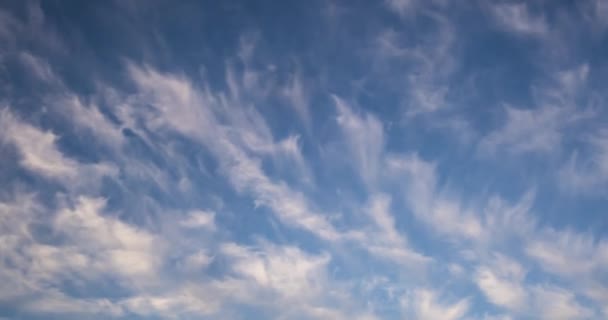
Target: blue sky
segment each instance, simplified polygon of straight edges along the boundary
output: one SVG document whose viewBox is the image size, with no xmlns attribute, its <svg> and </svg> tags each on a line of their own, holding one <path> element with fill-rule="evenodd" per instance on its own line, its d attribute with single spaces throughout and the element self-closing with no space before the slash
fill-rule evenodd
<svg viewBox="0 0 608 320">
<path fill-rule="evenodd" d="M 603 0 L 560 1 L 404 0 L 368 1 L 10 1 L 0 4 L 0 319 L 402 319 L 411 320 L 608 319 L 608 97 L 603 84 L 608 80 L 608 2 Z"/>
</svg>

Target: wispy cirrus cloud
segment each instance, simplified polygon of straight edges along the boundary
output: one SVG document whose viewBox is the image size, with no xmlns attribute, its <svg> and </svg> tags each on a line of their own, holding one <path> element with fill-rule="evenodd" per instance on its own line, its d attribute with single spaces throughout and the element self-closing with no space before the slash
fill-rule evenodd
<svg viewBox="0 0 608 320">
<path fill-rule="evenodd" d="M 428 289 L 420 289 L 413 292 L 402 300 L 402 305 L 414 319 L 461 319 L 465 317 L 469 309 L 469 300 L 466 298 L 454 301 L 445 301 L 441 299 L 438 293 Z"/>
<path fill-rule="evenodd" d="M 353 164 L 360 177 L 365 183 L 373 185 L 377 177 L 384 148 L 385 141 L 383 124 L 377 118 L 369 114 L 357 115 L 353 109 L 343 100 L 334 95 L 333 99 L 338 112 L 337 122 L 344 135 L 344 141 L 346 142 L 348 151 L 354 158 Z"/>
<path fill-rule="evenodd" d="M 599 319 L 606 316 L 608 256 L 602 214 L 606 181 L 603 94 L 597 87 L 603 78 L 601 2 L 559 3 L 396 1 L 301 6 L 289 2 L 290 9 L 241 3 L 131 4 L 97 3 L 69 10 L 58 4 L 31 1 L 0 6 L 0 81 L 3 94 L 0 121 L 0 287 L 0 317 L 38 319 L 218 318 L 227 319 Z"/>
<path fill-rule="evenodd" d="M 117 174 L 117 168 L 109 163 L 103 163 L 83 164 L 73 159 L 64 156 L 62 152 L 58 149 L 57 143 L 58 137 L 53 132 L 42 130 L 23 121 L 13 114 L 9 109 L 5 108 L 0 115 L 0 123 L 2 126 L 2 142 L 12 145 L 17 149 L 20 158 L 19 163 L 26 169 L 44 176 L 62 181 L 76 187 L 97 184 L 99 179 L 105 176 L 113 176 Z"/>
<path fill-rule="evenodd" d="M 542 14 L 534 13 L 530 10 L 529 5 L 525 3 L 498 3 L 491 6 L 491 12 L 499 27 L 503 28 L 506 31 L 517 34 L 533 36 L 542 36 L 547 33 L 549 27 L 544 16 Z"/>
</svg>

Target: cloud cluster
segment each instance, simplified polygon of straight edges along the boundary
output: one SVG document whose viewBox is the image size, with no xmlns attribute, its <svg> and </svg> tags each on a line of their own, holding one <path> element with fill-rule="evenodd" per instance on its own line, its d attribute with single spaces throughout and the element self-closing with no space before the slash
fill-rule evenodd
<svg viewBox="0 0 608 320">
<path fill-rule="evenodd" d="M 256 29 L 242 21 L 257 21 L 260 13 L 247 5 L 156 4 L 169 12 L 159 17 L 153 4 L 100 4 L 99 11 L 115 13 L 111 18 L 82 9 L 86 22 L 59 6 L 28 1 L 21 5 L 1 5 L 0 15 L 0 177 L 0 318 L 33 319 L 421 319 L 600 319 L 608 317 L 608 241 L 604 214 L 608 167 L 608 135 L 605 129 L 605 96 L 594 82 L 604 78 L 601 58 L 580 53 L 604 40 L 606 28 L 598 12 L 606 11 L 603 1 L 584 1 L 576 5 L 513 2 L 393 1 L 347 5 L 327 17 L 304 10 L 286 19 L 303 24 L 294 29 L 282 19 L 278 28 L 264 19 Z M 588 30 L 590 35 L 579 51 L 563 43 Z M 130 31 L 124 35 L 80 37 L 117 26 Z M 347 30 L 357 30 L 360 16 L 366 16 L 364 31 L 354 37 Z M 209 16 L 215 15 L 243 19 L 217 22 Z M 200 30 L 204 43 L 190 40 Z M 79 48 L 82 57 L 66 54 Z M 311 38 L 314 48 L 301 49 Z M 537 59 L 554 48 L 556 53 Z"/>
</svg>

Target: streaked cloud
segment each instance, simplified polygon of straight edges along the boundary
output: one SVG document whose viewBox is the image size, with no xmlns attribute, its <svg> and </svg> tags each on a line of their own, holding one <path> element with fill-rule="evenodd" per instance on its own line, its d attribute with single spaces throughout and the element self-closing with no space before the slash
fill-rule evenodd
<svg viewBox="0 0 608 320">
<path fill-rule="evenodd" d="M 604 189 L 608 181 L 605 94 L 601 89 L 605 76 L 603 2 L 474 2 L 393 0 L 374 3 L 291 3 L 251 6 L 246 3 L 97 3 L 71 8 L 58 4 L 34 1 L 0 4 L 0 281 L 0 318 L 13 319 L 463 319 L 602 319 L 608 316 L 608 247 Z"/>
<path fill-rule="evenodd" d="M 526 35 L 541 36 L 548 31 L 548 26 L 544 16 L 540 14 L 531 12 L 529 6 L 525 3 L 500 3 L 493 5 L 491 10 L 499 26 L 510 32 Z"/>
</svg>

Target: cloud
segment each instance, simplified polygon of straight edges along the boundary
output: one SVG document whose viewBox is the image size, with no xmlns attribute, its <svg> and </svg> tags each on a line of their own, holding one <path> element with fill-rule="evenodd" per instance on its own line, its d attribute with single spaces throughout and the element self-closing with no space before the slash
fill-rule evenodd
<svg viewBox="0 0 608 320">
<path fill-rule="evenodd" d="M 518 155 L 531 153 L 538 154 L 554 154 L 561 150 L 565 142 L 564 137 L 571 138 L 581 122 L 594 114 L 584 105 L 579 105 L 580 96 L 584 93 L 588 75 L 588 64 L 583 64 L 577 67 L 548 73 L 548 81 L 533 88 L 535 93 L 533 108 L 518 108 L 508 105 L 504 106 L 505 119 L 503 124 L 489 133 L 480 140 L 478 147 L 480 152 L 485 155 L 502 154 Z"/>
<path fill-rule="evenodd" d="M 600 0 L 591 1 L 590 10 L 590 18 L 596 28 L 602 31 L 605 31 L 608 25 L 604 19 L 602 19 L 608 11 L 608 6 L 605 1 Z"/>
<path fill-rule="evenodd" d="M 228 121 L 235 122 L 234 127 L 221 124 L 215 112 L 228 111 L 222 95 L 214 96 L 207 89 L 197 90 L 185 78 L 162 74 L 148 68 L 142 69 L 130 64 L 129 68 L 132 79 L 139 88 L 139 98 L 141 103 L 148 103 L 156 108 L 157 116 L 148 121 L 152 128 L 172 130 L 194 139 L 204 145 L 218 160 L 222 165 L 222 170 L 237 191 L 252 193 L 257 204 L 271 208 L 280 220 L 289 225 L 306 230 L 326 240 L 335 240 L 341 236 L 325 217 L 311 209 L 307 200 L 301 193 L 294 191 L 283 182 L 273 182 L 262 170 L 260 161 L 248 153 L 246 147 L 241 144 L 242 139 L 250 135 L 265 145 L 274 145 L 275 143 L 260 115 L 253 109 L 244 109 L 241 113 L 232 108 Z"/>
<path fill-rule="evenodd" d="M 119 149 L 124 143 L 124 137 L 119 126 L 108 119 L 101 109 L 96 103 L 97 97 L 91 98 L 89 102 L 66 85 L 61 76 L 57 74 L 48 61 L 27 51 L 21 51 L 18 56 L 21 62 L 26 68 L 30 76 L 39 81 L 45 86 L 49 93 L 41 97 L 44 103 L 73 124 L 79 129 L 92 133 L 94 137 L 113 149 Z"/>
<path fill-rule="evenodd" d="M 405 15 L 408 11 L 414 5 L 414 1 L 410 0 L 387 0 L 386 3 L 389 9 L 400 15 Z"/>
<path fill-rule="evenodd" d="M 2 142 L 14 145 L 17 149 L 19 153 L 21 166 L 31 171 L 52 179 L 56 179 L 65 183 L 80 185 L 86 185 L 94 183 L 102 176 L 112 176 L 117 174 L 117 169 L 110 164 L 105 163 L 83 164 L 65 156 L 58 148 L 56 143 L 58 138 L 53 132 L 42 130 L 23 121 L 16 117 L 10 110 L 5 108 L 0 113 L 0 125 L 2 128 Z M 84 177 L 90 177 L 89 181 Z"/>
<path fill-rule="evenodd" d="M 345 101 L 336 96 L 332 96 L 338 112 L 337 122 L 343 133 L 346 144 L 349 151 L 355 160 L 356 169 L 364 182 L 372 186 L 377 178 L 380 162 L 383 155 L 385 142 L 383 125 L 377 118 L 370 114 L 357 115 Z"/>
<path fill-rule="evenodd" d="M 27 260 L 17 256 L 19 246 L 24 242 L 28 242 L 30 237 L 27 233 L 27 223 L 32 219 L 31 216 L 36 212 L 41 210 L 40 206 L 35 200 L 34 196 L 30 194 L 24 194 L 18 193 L 11 202 L 0 202 L 0 227 L 2 231 L 0 238 L 0 246 L 3 258 L 2 263 L 3 267 L 0 270 L 0 278 L 4 284 L 0 292 L 0 296 L 3 301 L 10 300 L 25 294 L 30 290 L 35 287 L 35 283 L 21 276 L 21 270 L 4 265 L 11 261 L 17 263 L 20 261 L 26 262 Z M 28 267 L 23 264 L 23 268 Z"/>
<path fill-rule="evenodd" d="M 326 253 L 313 254 L 307 253 L 296 247 L 288 246 L 280 246 L 263 241 L 260 246 L 250 248 L 231 243 L 224 244 L 221 249 L 222 253 L 231 261 L 230 272 L 233 279 L 227 282 L 232 289 L 231 295 L 240 301 L 255 305 L 260 305 L 275 311 L 278 318 L 333 319 L 376 319 L 373 315 L 355 305 L 340 283 L 331 279 L 328 272 L 328 267 L 331 257 Z M 292 308 L 282 308 L 289 304 Z"/>
<path fill-rule="evenodd" d="M 14 144 L 19 150 L 22 158 L 21 163 L 23 166 L 33 171 L 38 172 L 49 177 L 64 177 L 69 178 L 76 176 L 76 162 L 70 159 L 64 157 L 62 153 L 58 150 L 55 144 L 57 136 L 51 132 L 46 131 L 42 131 L 35 127 L 21 121 L 14 116 L 8 109 L 3 109 L 0 119 L 3 129 L 3 142 Z"/>
<path fill-rule="evenodd" d="M 58 289 L 66 281 L 88 285 L 107 280 L 106 276 L 116 277 L 128 288 L 146 285 L 157 276 L 161 261 L 162 245 L 154 236 L 142 230 L 137 229 L 119 220 L 101 214 L 105 203 L 101 199 L 81 197 L 74 206 L 68 205 L 54 214 L 39 204 L 33 195 L 19 195 L 16 202 L 0 204 L 0 227 L 3 231 L 1 239 L 4 247 L 2 257 L 2 278 L 7 281 L 0 295 L 4 300 L 23 301 L 23 309 L 30 313 L 53 314 L 101 314 L 118 315 L 122 314 L 122 309 L 107 299 L 81 298 L 69 296 Z M 51 229 L 46 234 L 35 228 L 45 225 Z"/>
<path fill-rule="evenodd" d="M 182 98 L 171 98 L 172 101 L 182 101 L 185 105 L 174 108 L 171 114 L 151 120 L 152 124 L 161 128 L 169 128 L 199 141 L 223 164 L 223 171 L 238 192 L 246 192 L 254 196 L 256 204 L 271 208 L 280 220 L 287 225 L 300 228 L 329 241 L 346 240 L 356 240 L 355 232 L 338 232 L 322 213 L 312 212 L 304 195 L 293 191 L 284 183 L 276 183 L 270 180 L 260 168 L 260 161 L 249 154 L 260 149 L 251 146 L 262 145 L 276 145 L 271 135 L 256 135 L 264 142 L 256 143 L 242 143 L 239 135 L 257 131 L 264 132 L 264 122 L 253 109 L 247 114 L 240 116 L 233 109 L 231 117 L 237 123 L 220 124 L 214 112 L 222 107 L 214 108 L 214 103 L 221 103 L 221 99 L 216 99 L 204 91 L 197 91 L 184 79 L 167 76 L 167 84 L 163 86 L 164 76 L 148 70 L 154 74 L 150 76 L 141 75 L 139 69 L 133 72 L 134 80 L 140 84 L 142 93 L 153 95 L 139 97 L 158 107 L 162 113 L 162 105 L 170 97 L 178 95 Z M 375 139 L 382 139 L 383 131 L 378 120 L 371 116 L 364 120 L 350 111 L 348 107 L 337 100 L 338 107 L 341 113 L 339 121 L 344 128 L 345 136 L 351 139 L 350 148 L 361 156 L 361 167 L 371 171 L 376 170 L 378 160 L 370 159 L 361 150 L 368 147 L 378 148 L 375 157 L 381 157 L 382 146 L 374 147 L 376 141 L 369 141 L 362 138 L 360 129 L 366 130 L 370 126 L 373 130 Z M 366 240 L 357 240 L 373 254 L 392 259 L 405 264 L 425 262 L 427 258 L 409 249 L 403 238 L 394 238 L 387 242 L 383 240 L 375 244 L 371 243 Z M 200 123 L 206 123 L 214 129 L 214 139 L 207 139 L 208 132 L 201 127 L 190 125 L 172 117 L 179 117 L 179 108 L 206 109 L 199 112 L 207 117 Z M 248 124 L 241 122 L 247 118 L 258 119 L 255 124 Z M 191 116 L 199 111 L 182 111 Z M 150 79 L 157 79 L 154 84 L 149 84 Z M 164 94 L 166 90 L 173 91 Z M 385 224 L 382 228 L 390 227 Z M 247 129 L 251 125 L 251 132 Z"/>
<path fill-rule="evenodd" d="M 526 253 L 537 261 L 543 269 L 547 272 L 576 278 L 584 275 L 588 276 L 605 268 L 608 267 L 608 244 L 605 240 L 597 241 L 589 235 L 570 231 L 559 231 L 548 229 L 533 240 L 529 242 L 526 248 Z"/>
<path fill-rule="evenodd" d="M 537 314 L 541 315 L 541 319 L 555 319 L 560 320 L 593 318 L 593 312 L 576 301 L 575 297 L 572 293 L 562 289 L 553 287 L 537 287 L 533 289 L 535 300 L 538 310 Z"/>
<path fill-rule="evenodd" d="M 79 96 L 68 93 L 63 97 L 56 99 L 51 98 L 49 102 L 57 107 L 63 113 L 64 117 L 71 119 L 72 122 L 80 128 L 91 132 L 95 138 L 104 143 L 112 149 L 120 149 L 124 144 L 125 140 L 120 127 L 108 120 L 108 117 L 103 114 L 99 106 L 93 103 L 88 105 L 83 102 Z"/>
<path fill-rule="evenodd" d="M 491 6 L 491 11 L 498 25 L 506 31 L 523 35 L 540 36 L 544 35 L 548 30 L 548 26 L 544 16 L 533 14 L 525 3 L 499 3 Z"/>
<path fill-rule="evenodd" d="M 599 301 L 605 298 L 591 284 L 600 280 L 595 270 L 602 269 L 604 262 L 603 241 L 596 244 L 586 235 L 554 230 L 540 227 L 531 212 L 535 192 L 527 192 L 517 203 L 509 204 L 497 197 L 490 197 L 482 210 L 468 211 L 460 206 L 458 198 L 446 197 L 446 191 L 440 192 L 435 164 L 426 162 L 415 155 L 405 156 L 393 156 L 389 157 L 388 168 L 400 179 L 404 179 L 405 200 L 413 211 L 415 217 L 436 231 L 435 236 L 444 234 L 457 241 L 460 247 L 471 254 L 459 258 L 479 263 L 475 270 L 472 280 L 484 295 L 488 301 L 518 315 L 532 315 L 537 316 L 547 314 L 544 292 L 546 285 L 530 283 L 526 279 L 530 266 L 524 267 L 518 259 L 508 258 L 502 254 L 492 253 L 493 249 L 504 250 L 504 244 L 522 243 L 527 255 L 537 260 L 545 271 L 580 281 L 573 281 L 571 289 L 554 288 L 562 293 L 559 307 L 564 309 L 565 318 L 572 317 L 584 317 L 594 312 L 580 304 L 576 294 L 588 295 L 591 293 Z"/>
<path fill-rule="evenodd" d="M 84 259 L 83 269 L 79 272 L 93 272 L 97 267 L 109 269 L 99 271 L 123 276 L 128 279 L 142 278 L 149 281 L 155 277 L 162 261 L 163 249 L 163 243 L 147 232 L 135 228 L 118 220 L 105 217 L 100 214 L 105 206 L 104 201 L 100 199 L 80 197 L 75 208 L 67 208 L 59 212 L 54 221 L 55 229 L 72 242 L 77 243 L 84 251 L 79 252 Z"/>
<path fill-rule="evenodd" d="M 108 299 L 76 299 L 68 297 L 59 292 L 53 291 L 45 296 L 25 303 L 24 309 L 36 314 L 42 314 L 51 316 L 64 315 L 96 316 L 103 317 L 119 317 L 125 314 L 124 309 L 114 303 Z"/>
<path fill-rule="evenodd" d="M 195 284 L 193 285 L 187 285 L 174 291 L 170 291 L 162 294 L 152 295 L 140 295 L 128 298 L 121 301 L 120 306 L 124 309 L 137 315 L 150 317 L 151 316 L 163 315 L 168 318 L 177 318 L 185 316 L 204 316 L 215 313 L 221 305 L 222 297 L 217 294 L 222 292 L 217 288 L 210 285 L 205 288 Z"/>
<path fill-rule="evenodd" d="M 599 4 L 472 3 L 393 1 L 342 4 L 329 29 L 316 15 L 319 8 L 296 10 L 285 18 L 293 24 L 269 23 L 260 13 L 272 8 L 251 9 L 237 4 L 211 9 L 205 5 L 162 6 L 176 21 L 152 14 L 157 7 L 100 3 L 78 13 L 32 2 L 0 10 L 0 81 L 4 97 L 0 120 L 0 224 L 0 314 L 32 318 L 137 318 L 408 319 L 571 319 L 602 318 L 607 300 L 608 245 L 600 227 L 588 229 L 588 216 L 570 216 L 568 212 L 602 211 L 603 198 L 583 198 L 577 191 L 597 195 L 606 183 L 607 135 L 601 127 L 603 94 L 592 90 L 603 70 L 598 58 L 583 51 L 595 47 L 602 34 Z M 523 63 L 529 68 L 516 79 L 494 79 L 494 69 Z M 576 189 L 567 200 L 555 195 L 548 177 L 558 166 L 563 190 Z M 483 51 L 493 26 L 508 34 L 495 49 Z M 532 155 L 548 168 L 541 169 L 518 156 Z M 470 87 L 477 77 L 489 82 L 474 92 Z M 492 18 L 469 23 L 465 19 L 485 13 Z M 514 174 L 503 167 L 539 174 L 532 177 Z M 530 82 L 522 97 L 513 93 Z M 572 47 L 563 44 L 583 34 Z M 503 118 L 490 122 L 495 110 Z M 497 102 L 485 111 L 486 99 Z M 207 14 L 226 18 L 208 20 Z"/>
<path fill-rule="evenodd" d="M 506 121 L 502 128 L 498 129 L 484 137 L 480 143 L 479 148 L 482 153 L 490 154 L 494 154 L 501 151 L 506 153 L 517 154 L 533 152 L 534 153 L 548 153 L 555 152 L 560 147 L 562 139 L 561 129 L 568 114 L 566 110 L 553 107 L 547 107 L 539 109 L 528 110 L 506 107 Z"/>
<path fill-rule="evenodd" d="M 289 103 L 290 107 L 292 107 L 306 127 L 309 132 L 312 128 L 312 122 L 311 113 L 309 107 L 309 95 L 305 86 L 302 75 L 296 71 L 291 76 L 288 82 L 282 90 L 282 93 Z"/>
<path fill-rule="evenodd" d="M 452 198 L 442 195 L 439 188 L 435 164 L 423 160 L 416 153 L 407 155 L 393 155 L 387 159 L 387 166 L 390 172 L 396 177 L 405 178 L 403 183 L 406 201 L 416 217 L 430 226 L 439 233 L 450 236 L 476 239 L 482 237 L 482 223 L 476 214 L 467 210 L 461 206 L 457 198 Z"/>
<path fill-rule="evenodd" d="M 483 266 L 478 268 L 475 275 L 475 282 L 480 289 L 489 301 L 496 305 L 502 306 L 513 311 L 522 311 L 528 302 L 528 294 L 522 284 L 526 274 L 525 270 L 517 262 L 498 254 L 494 259 L 489 266 Z"/>
<path fill-rule="evenodd" d="M 386 258 L 400 264 L 412 267 L 432 261 L 429 257 L 423 255 L 410 248 L 408 241 L 397 229 L 395 225 L 395 219 L 390 210 L 391 198 L 383 194 L 379 194 L 372 197 L 368 206 L 365 210 L 376 226 L 375 230 L 368 232 L 365 237 L 361 242 L 365 248 L 375 255 Z"/>
<path fill-rule="evenodd" d="M 186 228 L 193 228 L 195 229 L 200 228 L 204 228 L 212 230 L 216 228 L 214 222 L 215 216 L 215 212 L 206 211 L 202 210 L 194 210 L 188 213 L 188 217 L 180 222 L 180 225 Z"/>
<path fill-rule="evenodd" d="M 29 204 L 22 209 L 15 208 L 16 204 L 6 204 L 2 213 L 3 219 L 3 226 L 6 230 L 6 240 L 13 239 L 7 255 L 16 265 L 6 268 L 11 269 L 16 268 L 25 274 L 27 281 L 49 281 L 56 284 L 65 276 L 91 280 L 99 279 L 105 274 L 120 277 L 127 281 L 144 280 L 149 281 L 155 277 L 162 260 L 162 243 L 152 235 L 142 230 L 137 229 L 119 220 L 101 214 L 105 205 L 103 199 L 80 197 L 75 205 L 62 208 L 51 218 L 41 215 L 46 212 L 35 203 Z M 58 240 L 47 242 L 36 238 L 35 230 L 27 231 L 38 223 L 44 223 L 51 228 L 52 239 Z M 13 216 L 33 205 L 35 210 L 20 215 L 20 221 Z"/>
<path fill-rule="evenodd" d="M 57 78 L 56 74 L 54 72 L 49 64 L 45 61 L 35 56 L 28 52 L 21 52 L 19 55 L 20 60 L 30 73 L 37 79 L 46 83 L 53 84 L 61 84 L 61 80 Z"/>
<path fill-rule="evenodd" d="M 404 33 L 390 29 L 384 30 L 377 36 L 374 54 L 378 63 L 388 65 L 389 73 L 381 75 L 393 80 L 396 76 L 392 65 L 400 66 L 405 64 L 406 68 L 402 72 L 403 77 L 397 76 L 397 82 L 388 82 L 389 87 L 397 84 L 397 91 L 402 93 L 402 104 L 406 117 L 410 118 L 426 114 L 431 114 L 448 109 L 451 105 L 448 99 L 452 85 L 449 78 L 458 68 L 458 58 L 456 28 L 444 14 L 435 12 L 425 13 L 426 17 L 434 27 L 424 31 L 425 35 L 424 41 L 416 41 L 411 39 Z"/>
<path fill-rule="evenodd" d="M 278 293 L 283 298 L 311 299 L 321 294 L 326 281 L 325 270 L 330 258 L 326 253 L 318 256 L 309 255 L 294 247 L 280 247 L 268 245 L 262 251 L 258 253 L 234 244 L 225 244 L 222 249 L 223 253 L 234 260 L 231 266 L 233 272 L 240 277 L 253 281 L 257 287 Z"/>
<path fill-rule="evenodd" d="M 608 180 L 608 167 L 606 164 L 608 160 L 608 133 L 604 130 L 600 130 L 586 139 L 585 139 L 591 150 L 587 153 L 579 152 L 574 151 L 560 169 L 558 173 L 558 179 L 563 190 L 577 194 L 581 193 L 590 194 L 601 192 L 603 186 Z"/>
<path fill-rule="evenodd" d="M 17 15 L 9 9 L 5 8 L 0 8 L 0 17 L 2 17 L 2 23 L 0 23 L 0 38 L 3 42 L 0 48 L 0 64 L 6 58 L 12 55 L 20 55 L 24 45 L 31 41 L 36 43 L 36 47 L 41 49 L 48 50 L 49 53 L 66 52 L 66 45 L 54 25 L 48 22 L 44 11 L 38 1 L 29 1 L 23 4 L 23 11 L 21 15 Z"/>
<path fill-rule="evenodd" d="M 497 254 L 489 266 L 483 266 L 478 269 L 475 276 L 475 282 L 486 297 L 490 302 L 511 311 L 520 316 L 526 315 L 536 317 L 540 319 L 582 319 L 591 317 L 594 313 L 590 309 L 581 305 L 575 295 L 570 291 L 555 286 L 537 285 L 532 285 L 526 282 L 526 271 L 518 262 Z"/>
<path fill-rule="evenodd" d="M 178 317 L 183 314 L 203 315 L 215 312 L 225 298 L 221 286 L 206 284 L 203 279 L 189 284 L 190 277 L 183 277 L 198 272 L 213 260 L 200 250 L 184 257 L 174 270 L 171 266 L 173 254 L 187 251 L 184 235 L 156 234 L 118 219 L 114 213 L 108 212 L 105 199 L 80 196 L 75 200 L 64 194 L 56 212 L 41 204 L 37 196 L 16 192 L 15 202 L 0 202 L 0 242 L 2 246 L 0 279 L 6 284 L 0 291 L 0 300 L 13 302 L 24 314 L 37 315 L 58 315 L 66 317 L 122 317 L 130 313 L 149 316 L 163 314 L 169 317 Z M 114 287 L 124 293 L 119 297 L 107 298 L 99 297 L 93 288 L 103 287 L 107 290 Z M 80 296 L 64 289 L 68 283 L 86 295 Z M 213 225 L 213 220 L 207 220 L 207 225 Z"/>
<path fill-rule="evenodd" d="M 274 308 L 297 301 L 299 307 L 293 310 L 287 309 L 279 312 L 289 314 L 303 312 L 314 319 L 330 315 L 338 319 L 353 318 L 355 313 L 345 311 L 353 308 L 337 308 L 326 304 L 328 294 L 338 288 L 329 289 L 331 281 L 327 272 L 330 256 L 325 253 L 317 255 L 309 254 L 296 247 L 277 245 L 263 242 L 258 251 L 232 243 L 222 244 L 217 254 L 230 263 L 226 278 L 213 280 L 205 277 L 193 282 L 165 273 L 170 254 L 184 242 L 165 234 L 153 234 L 107 215 L 102 199 L 80 197 L 75 204 L 58 210 L 51 220 L 52 234 L 62 239 L 59 243 L 44 243 L 27 232 L 29 226 L 49 213 L 31 196 L 21 196 L 19 203 L 1 203 L 0 226 L 3 231 L 0 243 L 12 245 L 4 248 L 2 257 L 4 262 L 0 275 L 7 285 L 0 293 L 3 300 L 14 298 L 25 299 L 21 307 L 31 314 L 90 315 L 119 317 L 131 312 L 143 316 L 164 315 L 175 317 L 182 315 L 206 315 L 220 312 L 219 306 L 235 302 Z M 118 277 L 120 286 L 130 294 L 119 299 L 83 298 L 68 295 L 58 289 L 64 281 L 77 281 L 86 286 L 94 285 Z M 174 271 L 190 274 L 207 267 L 212 260 L 204 253 L 199 251 L 184 258 L 184 264 Z M 331 301 L 348 304 L 352 303 L 338 295 Z M 371 315 L 361 312 L 359 318 L 372 319 Z M 276 298 L 283 302 L 276 305 Z"/>
<path fill-rule="evenodd" d="M 447 301 L 441 300 L 437 292 L 427 289 L 417 289 L 407 296 L 401 301 L 402 305 L 414 319 L 421 319 L 436 320 L 443 319 L 450 320 L 463 319 L 469 310 L 469 300 L 466 298 L 455 301 Z"/>
</svg>

